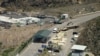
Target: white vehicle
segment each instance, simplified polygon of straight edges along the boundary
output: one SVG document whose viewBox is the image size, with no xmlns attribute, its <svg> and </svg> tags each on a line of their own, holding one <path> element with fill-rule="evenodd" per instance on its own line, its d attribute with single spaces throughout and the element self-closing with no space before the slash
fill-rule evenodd
<svg viewBox="0 0 100 56">
<path fill-rule="evenodd" d="M 54 28 L 53 31 L 53 33 L 57 33 L 58 32 L 58 28 Z"/>
<path fill-rule="evenodd" d="M 78 32 L 73 32 L 73 36 L 77 38 L 79 37 L 79 36 Z"/>
</svg>

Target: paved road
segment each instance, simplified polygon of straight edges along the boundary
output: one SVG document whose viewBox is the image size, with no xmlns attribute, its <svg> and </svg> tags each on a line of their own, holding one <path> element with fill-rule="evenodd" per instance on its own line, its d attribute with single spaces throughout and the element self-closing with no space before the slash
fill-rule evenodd
<svg viewBox="0 0 100 56">
<path fill-rule="evenodd" d="M 68 25 L 66 24 L 69 22 L 73 22 L 74 24 L 72 25 L 77 25 L 82 23 L 86 23 L 85 22 L 90 20 L 98 16 L 100 16 L 100 13 L 94 13 L 96 14 L 92 14 L 83 16 L 70 20 L 62 24 L 56 25 L 53 27 L 47 30 L 52 30 L 57 27 L 58 28 L 64 27 Z M 18 56 L 36 56 L 37 50 L 41 47 L 41 43 L 37 44 L 38 43 L 33 43 L 29 44 L 29 46 Z M 64 49 L 61 53 L 57 54 L 60 56 L 64 55 L 62 56 L 66 56 L 69 52 L 71 44 L 70 41 L 71 40 L 70 37 L 73 35 L 70 35 L 72 32 L 72 30 L 68 31 L 68 33 L 69 36 L 67 37 L 68 39 L 67 38 L 68 42 L 65 44 L 69 46 L 65 47 L 67 49 Z M 52 34 L 51 33 L 51 35 L 52 35 Z"/>
<path fill-rule="evenodd" d="M 79 17 L 68 21 L 60 25 L 57 25 L 49 29 L 50 30 L 52 30 L 57 27 L 58 28 L 64 27 L 68 25 L 66 24 L 71 21 L 72 22 L 75 24 L 78 24 L 85 23 L 85 22 L 95 18 L 95 17 L 100 16 L 100 13 L 94 13 L 96 14 L 92 14 Z"/>
</svg>

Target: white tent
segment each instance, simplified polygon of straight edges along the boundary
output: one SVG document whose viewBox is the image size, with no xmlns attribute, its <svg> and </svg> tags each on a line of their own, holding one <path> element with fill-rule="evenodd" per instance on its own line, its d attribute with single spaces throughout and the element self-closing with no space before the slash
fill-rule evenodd
<svg viewBox="0 0 100 56">
<path fill-rule="evenodd" d="M 84 51 L 87 47 L 88 46 L 80 45 L 73 45 L 71 49 L 74 50 L 80 50 Z"/>
</svg>

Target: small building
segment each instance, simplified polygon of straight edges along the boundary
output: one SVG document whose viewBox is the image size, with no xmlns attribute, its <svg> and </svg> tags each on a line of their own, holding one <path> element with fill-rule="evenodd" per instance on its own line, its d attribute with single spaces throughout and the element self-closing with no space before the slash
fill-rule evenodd
<svg viewBox="0 0 100 56">
<path fill-rule="evenodd" d="M 84 52 L 87 47 L 88 46 L 80 45 L 73 45 L 71 49 L 72 51 L 72 52 L 71 56 L 83 56 Z"/>
<path fill-rule="evenodd" d="M 62 14 L 61 17 L 63 19 L 68 19 L 69 17 L 69 15 L 67 14 Z"/>
<path fill-rule="evenodd" d="M 35 42 L 46 43 L 47 41 L 47 39 L 48 41 L 50 37 L 49 36 L 51 32 L 52 31 L 46 30 L 41 30 L 37 32 L 33 37 L 33 42 Z"/>
</svg>

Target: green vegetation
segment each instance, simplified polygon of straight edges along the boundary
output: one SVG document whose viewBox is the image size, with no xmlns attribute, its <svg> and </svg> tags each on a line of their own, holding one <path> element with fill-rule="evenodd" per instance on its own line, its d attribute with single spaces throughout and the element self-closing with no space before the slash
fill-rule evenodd
<svg viewBox="0 0 100 56">
<path fill-rule="evenodd" d="M 47 49 L 43 49 L 45 50 L 40 54 L 38 55 L 41 56 L 50 56 L 50 52 L 49 54 Z"/>
<path fill-rule="evenodd" d="M 31 38 L 25 42 L 22 43 L 19 47 L 15 49 L 16 48 L 10 48 L 3 51 L 2 56 L 15 56 L 16 54 L 21 52 L 32 40 L 32 38 Z"/>
<path fill-rule="evenodd" d="M 18 54 L 19 53 L 26 47 L 28 43 L 24 43 L 26 42 L 22 43 L 22 44 L 19 48 Z"/>
<path fill-rule="evenodd" d="M 68 56 L 71 56 L 72 53 L 69 53 Z"/>
<path fill-rule="evenodd" d="M 4 50 L 2 54 L 2 56 L 9 56 L 9 53 L 13 51 L 14 49 L 15 48 L 10 48 L 5 50 Z"/>
<path fill-rule="evenodd" d="M 32 38 L 31 38 L 25 42 L 24 41 L 18 49 L 18 53 L 19 53 L 29 44 L 32 40 Z"/>
<path fill-rule="evenodd" d="M 0 48 L 2 46 L 2 42 L 0 42 Z"/>
<path fill-rule="evenodd" d="M 87 53 L 85 56 L 89 56 Z"/>
</svg>

